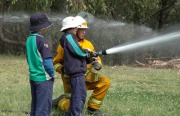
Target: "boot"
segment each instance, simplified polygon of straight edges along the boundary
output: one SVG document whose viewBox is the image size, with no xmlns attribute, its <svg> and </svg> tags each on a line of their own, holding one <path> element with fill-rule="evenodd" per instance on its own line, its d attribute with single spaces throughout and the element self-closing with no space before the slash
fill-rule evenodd
<svg viewBox="0 0 180 116">
<path fill-rule="evenodd" d="M 52 107 L 56 109 L 57 107 L 58 109 L 58 104 L 61 99 L 64 98 L 64 95 L 62 95 L 52 101 Z"/>
<path fill-rule="evenodd" d="M 104 113 L 98 109 L 94 109 L 90 107 L 87 108 L 87 112 L 89 115 L 96 116 L 105 116 L 105 113 Z"/>
</svg>

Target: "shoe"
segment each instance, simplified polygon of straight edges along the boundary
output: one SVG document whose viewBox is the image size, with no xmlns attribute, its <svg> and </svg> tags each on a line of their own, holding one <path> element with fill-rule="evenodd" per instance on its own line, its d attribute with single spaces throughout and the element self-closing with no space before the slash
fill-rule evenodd
<svg viewBox="0 0 180 116">
<path fill-rule="evenodd" d="M 58 109 L 58 104 L 61 99 L 64 98 L 64 95 L 62 95 L 60 96 L 54 100 L 52 102 L 52 107 L 56 109 L 57 107 Z"/>
<path fill-rule="evenodd" d="M 89 115 L 96 116 L 105 116 L 105 113 L 104 113 L 98 109 L 94 109 L 89 107 L 87 108 L 87 112 Z"/>
</svg>

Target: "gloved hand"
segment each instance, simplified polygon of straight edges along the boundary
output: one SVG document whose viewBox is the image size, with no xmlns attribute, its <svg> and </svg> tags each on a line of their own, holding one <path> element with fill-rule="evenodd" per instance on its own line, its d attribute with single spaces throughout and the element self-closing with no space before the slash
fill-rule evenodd
<svg viewBox="0 0 180 116">
<path fill-rule="evenodd" d="M 97 52 L 95 52 L 89 51 L 88 54 L 90 57 L 98 57 L 98 56 Z"/>
<path fill-rule="evenodd" d="M 55 70 L 60 74 L 64 74 L 64 66 L 60 66 Z"/>
<path fill-rule="evenodd" d="M 97 61 L 94 61 L 91 63 L 93 68 L 96 70 L 100 70 L 102 65 Z"/>
<path fill-rule="evenodd" d="M 97 58 L 98 57 L 94 52 L 88 51 L 88 56 L 86 57 L 90 60 L 88 61 L 95 61 Z"/>
</svg>

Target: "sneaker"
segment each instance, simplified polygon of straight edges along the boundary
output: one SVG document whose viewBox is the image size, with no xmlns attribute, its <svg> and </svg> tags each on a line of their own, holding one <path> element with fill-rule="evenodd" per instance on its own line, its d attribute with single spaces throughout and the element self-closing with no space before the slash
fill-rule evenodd
<svg viewBox="0 0 180 116">
<path fill-rule="evenodd" d="M 89 115 L 96 116 L 105 116 L 105 113 L 104 113 L 98 109 L 94 109 L 89 107 L 87 108 L 87 112 Z"/>
<path fill-rule="evenodd" d="M 62 95 L 60 96 L 54 100 L 52 102 L 52 107 L 54 108 L 58 108 L 58 104 L 61 99 L 64 98 L 64 95 Z"/>
</svg>

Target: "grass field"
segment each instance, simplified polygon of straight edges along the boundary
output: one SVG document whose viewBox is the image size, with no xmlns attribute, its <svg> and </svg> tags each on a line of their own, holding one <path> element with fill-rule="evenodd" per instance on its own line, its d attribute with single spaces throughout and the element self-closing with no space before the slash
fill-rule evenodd
<svg viewBox="0 0 180 116">
<path fill-rule="evenodd" d="M 104 66 L 103 70 L 100 72 L 108 76 L 111 80 L 111 85 L 103 104 L 101 109 L 107 113 L 107 116 L 180 116 L 180 72 L 171 70 L 160 69 L 142 68 L 138 68 L 122 66 L 111 67 L 109 66 Z M 29 112 L 30 108 L 30 89 L 28 75 L 28 70 L 26 61 L 25 56 L 20 56 L 0 55 L 0 108 L 0 116 L 26 116 L 28 115 L 20 112 L 21 111 L 25 111 Z M 54 85 L 54 91 L 53 98 L 58 97 L 62 92 L 62 85 L 61 78 L 57 73 L 55 77 L 56 77 Z M 52 116 L 58 116 L 58 110 L 52 110 Z M 9 111 L 13 110 L 17 112 L 2 112 L 2 110 Z M 88 96 L 92 92 L 88 91 Z"/>
</svg>

